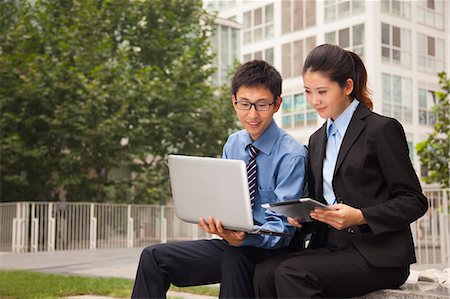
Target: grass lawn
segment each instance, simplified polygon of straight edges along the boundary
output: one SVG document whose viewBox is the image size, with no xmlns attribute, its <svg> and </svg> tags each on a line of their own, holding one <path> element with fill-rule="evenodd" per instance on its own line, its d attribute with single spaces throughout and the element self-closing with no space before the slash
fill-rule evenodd
<svg viewBox="0 0 450 299">
<path fill-rule="evenodd" d="M 68 296 L 85 295 L 89 294 L 94 295 L 109 296 L 119 298 L 130 298 L 134 280 L 121 278 L 98 278 L 60 275 L 25 271 L 0 271 L 0 299 L 23 299 L 56 298 L 60 298 Z M 197 287 L 179 288 L 172 285 L 171 290 L 181 292 L 186 292 L 196 294 L 202 294 L 212 296 L 218 296 L 218 288 L 202 286 Z"/>
</svg>

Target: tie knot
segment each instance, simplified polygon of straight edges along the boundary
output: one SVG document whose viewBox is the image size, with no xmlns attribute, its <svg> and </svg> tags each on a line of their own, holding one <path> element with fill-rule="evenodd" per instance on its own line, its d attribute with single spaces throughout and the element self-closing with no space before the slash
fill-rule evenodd
<svg viewBox="0 0 450 299">
<path fill-rule="evenodd" d="M 331 123 L 328 129 L 328 137 L 334 136 L 337 132 L 337 128 L 335 124 L 333 123 Z"/>
<path fill-rule="evenodd" d="M 255 159 L 259 152 L 259 151 L 255 146 L 251 145 L 249 147 L 249 154 L 252 159 Z"/>
</svg>

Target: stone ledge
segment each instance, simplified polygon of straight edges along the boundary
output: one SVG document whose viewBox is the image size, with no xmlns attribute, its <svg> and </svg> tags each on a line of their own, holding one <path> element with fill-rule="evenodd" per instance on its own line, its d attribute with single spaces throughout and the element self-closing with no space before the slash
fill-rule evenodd
<svg viewBox="0 0 450 299">
<path fill-rule="evenodd" d="M 445 285 L 437 283 L 427 282 L 418 282 L 416 283 L 406 283 L 399 288 L 401 289 L 387 289 L 376 291 L 360 297 L 355 297 L 354 299 L 417 299 L 421 298 L 432 299 L 450 299 L 450 286 Z"/>
</svg>

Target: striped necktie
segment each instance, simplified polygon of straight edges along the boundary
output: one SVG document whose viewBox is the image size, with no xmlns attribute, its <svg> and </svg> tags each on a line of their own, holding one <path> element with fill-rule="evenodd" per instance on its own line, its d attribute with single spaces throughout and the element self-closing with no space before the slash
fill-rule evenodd
<svg viewBox="0 0 450 299">
<path fill-rule="evenodd" d="M 256 156 L 258 155 L 259 151 L 255 146 L 251 145 L 249 147 L 249 155 L 250 157 L 247 166 L 247 172 L 249 189 L 251 204 L 252 208 L 254 204 L 254 200 L 257 186 L 257 171 Z"/>
</svg>

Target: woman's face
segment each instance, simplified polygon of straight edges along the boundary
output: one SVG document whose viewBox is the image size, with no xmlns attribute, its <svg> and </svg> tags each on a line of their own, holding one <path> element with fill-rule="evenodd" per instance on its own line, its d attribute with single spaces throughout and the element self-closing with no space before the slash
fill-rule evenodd
<svg viewBox="0 0 450 299">
<path fill-rule="evenodd" d="M 320 72 L 315 72 L 307 71 L 303 77 L 305 92 L 307 100 L 322 118 L 330 118 L 334 121 L 340 116 L 345 109 L 349 106 L 353 99 L 349 96 L 353 90 L 353 83 L 352 79 L 347 79 L 346 84 L 343 88 L 335 81 L 330 81 L 329 78 Z"/>
</svg>

